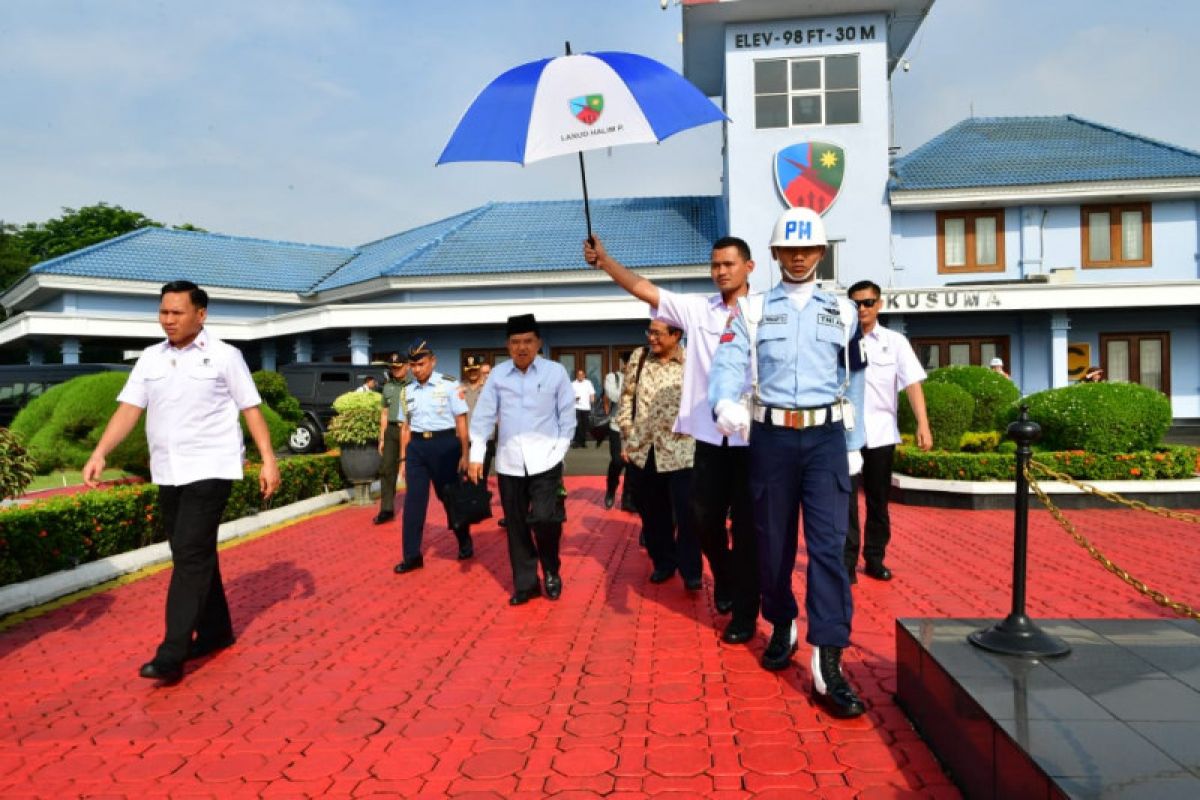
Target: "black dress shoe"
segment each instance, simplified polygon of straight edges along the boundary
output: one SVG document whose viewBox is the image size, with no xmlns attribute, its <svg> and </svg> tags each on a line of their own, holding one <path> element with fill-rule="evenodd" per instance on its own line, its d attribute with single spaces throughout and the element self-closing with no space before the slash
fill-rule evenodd
<svg viewBox="0 0 1200 800">
<path fill-rule="evenodd" d="M 423 568 L 423 556 L 410 559 L 405 559 L 394 567 L 394 572 L 398 574 L 405 574 Z"/>
<path fill-rule="evenodd" d="M 182 666 L 172 666 L 160 664 L 152 660 L 142 665 L 139 670 L 139 676 L 146 679 L 156 680 L 166 683 L 175 683 L 181 680 L 183 673 Z"/>
<path fill-rule="evenodd" d="M 533 599 L 541 596 L 541 591 L 539 587 L 528 590 L 518 590 L 509 598 L 509 606 L 515 606 L 522 605 Z"/>
<path fill-rule="evenodd" d="M 380 511 L 372 520 L 375 525 L 379 525 L 384 524 L 394 519 L 395 516 L 393 511 Z"/>
<path fill-rule="evenodd" d="M 546 573 L 544 581 L 546 597 L 551 600 L 557 600 L 561 595 L 563 584 L 561 576 L 556 573 Z"/>
<path fill-rule="evenodd" d="M 841 658 L 842 648 L 834 647 L 814 647 L 811 664 L 813 679 L 813 696 L 822 709 L 832 716 L 839 718 L 851 718 L 861 716 L 865 711 L 865 705 L 846 680 L 841 669 Z"/>
<path fill-rule="evenodd" d="M 850 584 L 857 584 L 858 581 L 856 568 L 853 565 L 847 568 L 848 580 Z"/>
<path fill-rule="evenodd" d="M 865 574 L 872 578 L 882 581 L 890 581 L 893 576 L 891 571 L 881 562 L 875 563 L 867 563 L 864 569 Z"/>
<path fill-rule="evenodd" d="M 604 501 L 604 506 L 606 510 L 612 509 L 615 503 L 615 493 L 606 493 Z"/>
<path fill-rule="evenodd" d="M 460 546 L 457 555 L 457 560 L 466 560 L 472 558 L 474 555 L 473 543 L 469 543 L 464 546 Z"/>
<path fill-rule="evenodd" d="M 202 640 L 198 639 L 191 644 L 188 650 L 187 659 L 194 659 L 201 658 L 207 655 L 218 652 L 233 645 L 237 639 L 231 634 L 227 636 L 212 640 Z"/>
<path fill-rule="evenodd" d="M 725 628 L 721 636 L 722 641 L 731 644 L 741 644 L 749 641 L 754 637 L 756 630 L 756 623 L 752 620 L 743 620 L 734 618 L 730 621 Z"/>
<path fill-rule="evenodd" d="M 651 583 L 660 584 L 670 579 L 674 573 L 674 569 L 655 569 L 650 576 L 649 579 Z"/>
<path fill-rule="evenodd" d="M 684 578 L 683 581 L 686 590 L 694 592 L 702 590 L 703 584 L 701 578 Z"/>
<path fill-rule="evenodd" d="M 720 615 L 731 613 L 734 605 L 732 599 L 718 598 L 714 600 L 715 611 Z"/>
<path fill-rule="evenodd" d="M 772 671 L 779 671 L 785 669 L 791 661 L 791 656 L 797 651 L 797 638 L 795 621 L 788 623 L 774 625 L 773 633 L 766 649 L 761 658 L 761 664 L 763 668 Z"/>
<path fill-rule="evenodd" d="M 507 526 L 507 521 L 505 517 L 501 517 L 497 523 L 499 527 L 506 528 Z"/>
</svg>

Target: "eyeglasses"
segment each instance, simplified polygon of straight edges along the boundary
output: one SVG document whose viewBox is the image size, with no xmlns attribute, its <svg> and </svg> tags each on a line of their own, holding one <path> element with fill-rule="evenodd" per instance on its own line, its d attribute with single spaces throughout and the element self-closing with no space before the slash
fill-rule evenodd
<svg viewBox="0 0 1200 800">
<path fill-rule="evenodd" d="M 858 307 L 874 308 L 876 304 L 880 302 L 879 298 L 867 298 L 863 299 L 853 299 L 852 302 Z"/>
<path fill-rule="evenodd" d="M 647 329 L 645 333 L 647 338 L 652 339 L 658 339 L 673 335 L 672 331 L 660 331 L 652 329 Z"/>
</svg>

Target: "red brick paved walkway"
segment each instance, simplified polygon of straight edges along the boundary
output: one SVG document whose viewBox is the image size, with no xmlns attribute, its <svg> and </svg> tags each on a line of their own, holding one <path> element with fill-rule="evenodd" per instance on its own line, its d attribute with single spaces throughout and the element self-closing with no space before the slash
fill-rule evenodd
<svg viewBox="0 0 1200 800">
<path fill-rule="evenodd" d="M 1009 605 L 1011 514 L 894 507 L 893 583 L 862 580 L 856 588 L 855 642 L 847 666 L 871 707 L 868 717 L 845 722 L 826 719 L 808 699 L 806 667 L 769 675 L 757 666 L 763 638 L 748 646 L 722 646 L 709 592 L 688 596 L 676 580 L 654 587 L 631 516 L 601 508 L 602 478 L 571 478 L 562 600 L 509 608 L 510 578 L 502 533 L 493 524 L 477 530 L 477 559 L 456 563 L 452 535 L 431 521 L 425 569 L 408 577 L 392 575 L 399 548 L 398 526 L 370 526 L 371 508 L 349 508 L 305 521 L 223 552 L 223 568 L 239 640 L 233 649 L 192 665 L 182 685 L 163 688 L 135 677 L 136 668 L 151 655 L 160 633 L 166 571 L 89 597 L 0 632 L 0 797 L 346 797 L 637 798 L 954 797 L 958 796 L 894 703 L 894 619 L 898 616 L 1003 616 Z M 1030 613 L 1037 617 L 1150 617 L 1161 613 L 1088 561 L 1043 511 L 1031 523 Z M 1195 527 L 1118 510 L 1070 513 L 1115 559 L 1159 588 L 1195 603 L 1200 551 Z"/>
</svg>

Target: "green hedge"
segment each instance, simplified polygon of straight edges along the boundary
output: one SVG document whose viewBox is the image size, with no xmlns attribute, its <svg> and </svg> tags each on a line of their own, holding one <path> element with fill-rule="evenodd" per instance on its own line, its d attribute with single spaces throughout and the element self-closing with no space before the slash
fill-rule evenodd
<svg viewBox="0 0 1200 800">
<path fill-rule="evenodd" d="M 286 445 L 289 436 L 294 426 L 287 422 L 273 409 L 265 403 L 259 406 L 268 428 L 272 449 L 277 451 Z M 257 461 L 261 457 L 245 423 L 244 417 L 239 416 L 246 450 L 246 458 Z"/>
<path fill-rule="evenodd" d="M 953 383 L 927 383 L 923 387 L 926 409 L 935 448 L 939 450 L 957 450 L 963 435 L 969 430 L 976 403 L 968 392 Z M 908 400 L 907 394 L 902 392 L 898 408 L 898 426 L 902 432 L 912 434 L 916 431 L 916 420 Z"/>
<path fill-rule="evenodd" d="M 56 497 L 30 504 L 0 509 L 0 585 L 26 580 L 141 547 L 163 539 L 157 507 L 157 487 L 150 483 Z M 290 458 L 280 461 L 282 485 L 269 505 L 275 507 L 344 487 L 337 458 L 320 455 Z M 249 465 L 242 480 L 235 484 L 223 519 L 227 521 L 257 513 L 261 504 L 258 488 L 258 465 Z"/>
<path fill-rule="evenodd" d="M 279 373 L 274 371 L 260 370 L 251 374 L 258 391 L 264 402 L 277 412 L 279 416 L 293 428 L 303 420 L 303 414 L 299 401 L 289 392 L 285 378 Z"/>
<path fill-rule="evenodd" d="M 1034 453 L 1033 458 L 1053 469 L 1080 480 L 1133 480 L 1186 479 L 1193 475 L 1199 450 L 1193 447 L 1165 446 L 1156 450 L 1121 454 L 1097 454 L 1080 451 L 1053 452 L 1047 451 Z M 1010 453 L 925 453 L 912 446 L 898 446 L 895 452 L 894 472 L 922 478 L 975 481 L 1013 480 L 1015 476 L 1015 455 Z"/>
<path fill-rule="evenodd" d="M 967 429 L 980 432 L 1003 429 L 998 424 L 997 415 L 1020 397 L 1020 391 L 1010 379 L 985 367 L 973 366 L 949 366 L 930 371 L 924 387 L 934 383 L 953 384 L 965 390 L 975 401 L 974 413 Z"/>
<path fill-rule="evenodd" d="M 0 499 L 15 497 L 21 494 L 31 482 L 34 472 L 33 462 L 19 438 L 7 428 L 0 428 Z"/>
<path fill-rule="evenodd" d="M 1159 446 L 1171 422 L 1171 403 L 1165 395 L 1152 389 L 1131 383 L 1080 383 L 1029 395 L 1019 402 L 1029 405 L 1029 417 L 1042 428 L 1041 447 L 1054 451 L 1084 450 L 1090 453 L 1129 453 L 1152 450 Z M 1002 428 L 1019 415 L 1018 403 L 1013 403 L 1002 415 Z"/>
<path fill-rule="evenodd" d="M 24 407 L 13 420 L 11 429 L 25 442 L 38 474 L 45 474 L 57 469 L 79 469 L 85 464 L 117 406 L 117 397 L 129 376 L 124 372 L 104 372 L 78 377 L 53 387 Z M 139 420 L 137 426 L 107 458 L 107 466 L 148 477 L 148 450 L 144 430 L 144 420 Z"/>
</svg>

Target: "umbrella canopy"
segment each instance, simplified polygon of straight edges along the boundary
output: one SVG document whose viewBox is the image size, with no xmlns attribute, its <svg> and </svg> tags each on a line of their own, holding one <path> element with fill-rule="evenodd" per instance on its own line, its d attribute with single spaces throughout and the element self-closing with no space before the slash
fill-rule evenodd
<svg viewBox="0 0 1200 800">
<path fill-rule="evenodd" d="M 492 81 L 468 108 L 437 162 L 498 161 L 524 164 L 555 156 L 626 144 L 658 142 L 680 131 L 726 119 L 721 110 L 681 75 L 657 61 L 641 55 L 621 52 L 596 52 L 545 59 L 515 67 Z"/>
</svg>

